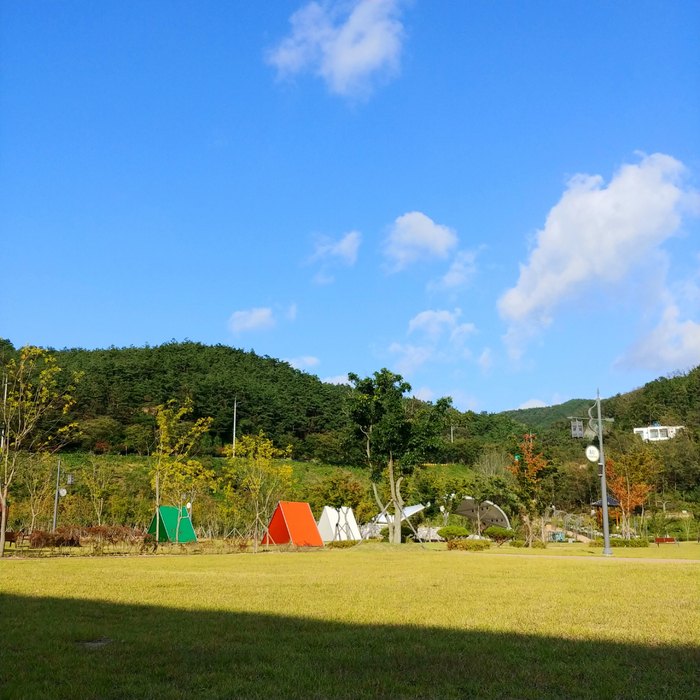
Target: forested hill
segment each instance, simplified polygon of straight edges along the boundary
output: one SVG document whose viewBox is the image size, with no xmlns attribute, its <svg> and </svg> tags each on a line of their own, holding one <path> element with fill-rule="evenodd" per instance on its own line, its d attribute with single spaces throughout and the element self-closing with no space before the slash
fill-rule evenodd
<svg viewBox="0 0 700 700">
<path fill-rule="evenodd" d="M 623 429 L 651 425 L 656 422 L 662 425 L 683 425 L 693 428 L 700 428 L 700 365 L 687 372 L 680 372 L 667 377 L 661 377 L 635 390 L 614 396 L 603 402 L 605 414 L 616 419 L 616 427 Z"/>
<path fill-rule="evenodd" d="M 336 429 L 344 423 L 343 405 L 347 387 L 323 383 L 317 377 L 294 369 L 286 362 L 222 345 L 209 346 L 193 342 L 171 342 L 159 346 L 115 348 L 100 350 L 68 349 L 51 351 L 67 379 L 75 371 L 85 372 L 76 389 L 75 417 L 81 421 L 107 417 L 124 426 L 153 422 L 148 410 L 171 399 L 192 398 L 195 410 L 194 417 L 212 416 L 214 420 L 212 432 L 224 442 L 231 442 L 235 397 L 237 402 L 238 434 L 263 431 L 276 440 L 288 435 L 303 439 L 308 435 Z"/>
<path fill-rule="evenodd" d="M 70 445 L 75 449 L 147 453 L 152 446 L 155 406 L 188 397 L 194 402 L 194 418 L 209 416 L 214 420 L 208 446 L 216 452 L 216 444 L 229 444 L 232 438 L 234 399 L 238 399 L 238 436 L 263 431 L 278 444 L 293 445 L 295 456 L 330 462 L 360 463 L 363 455 L 353 452 L 357 447 L 348 437 L 345 399 L 350 387 L 323 383 L 315 376 L 296 370 L 283 361 L 223 345 L 210 346 L 193 342 L 171 342 L 156 347 L 51 350 L 62 370 L 61 377 L 67 382 L 75 371 L 84 372 L 76 391 L 76 401 L 68 420 L 78 422 L 81 432 L 80 445 Z M 555 406 L 510 411 L 494 414 L 468 412 L 454 415 L 454 424 L 446 429 L 440 460 L 473 463 L 486 446 L 499 446 L 508 450 L 517 448 L 517 441 L 527 427 L 551 433 L 550 442 L 569 442 L 567 416 L 584 416 L 594 400 L 576 399 Z M 604 415 L 615 418 L 615 431 L 631 432 L 632 427 L 657 423 L 686 426 L 700 435 L 700 366 L 688 372 L 660 378 L 626 394 L 619 394 L 603 401 Z M 17 352 L 10 342 L 0 339 L 0 362 Z"/>
<path fill-rule="evenodd" d="M 508 416 L 521 424 L 538 428 L 548 428 L 556 421 L 567 418 L 570 416 L 586 416 L 588 408 L 592 405 L 593 400 L 583 399 L 573 399 L 564 403 L 551 406 L 503 411 L 502 414 Z"/>
<path fill-rule="evenodd" d="M 626 430 L 636 427 L 651 425 L 656 422 L 663 425 L 683 425 L 696 428 L 700 426 L 700 366 L 688 372 L 679 372 L 668 377 L 661 377 L 629 392 L 618 394 L 601 402 L 605 416 L 615 418 L 617 429 Z M 505 415 L 529 427 L 548 428 L 558 421 L 573 416 L 581 416 L 586 417 L 588 408 L 594 403 L 594 399 L 573 399 L 564 403 L 552 406 L 504 411 L 499 415 Z"/>
</svg>

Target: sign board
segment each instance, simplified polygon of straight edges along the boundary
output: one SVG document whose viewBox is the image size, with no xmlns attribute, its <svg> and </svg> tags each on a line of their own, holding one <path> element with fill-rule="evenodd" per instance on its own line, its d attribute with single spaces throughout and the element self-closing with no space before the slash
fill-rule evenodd
<svg viewBox="0 0 700 700">
<path fill-rule="evenodd" d="M 592 462 L 598 462 L 600 455 L 598 448 L 592 445 L 591 445 L 586 448 L 585 453 L 587 459 Z"/>
</svg>

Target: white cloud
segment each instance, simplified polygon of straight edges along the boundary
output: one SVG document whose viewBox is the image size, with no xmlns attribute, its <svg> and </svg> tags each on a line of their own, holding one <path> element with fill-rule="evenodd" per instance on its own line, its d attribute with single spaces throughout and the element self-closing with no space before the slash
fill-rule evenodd
<svg viewBox="0 0 700 700">
<path fill-rule="evenodd" d="M 293 321 L 295 320 L 297 316 L 297 312 L 298 308 L 296 303 L 292 303 L 288 308 L 287 312 L 287 316 L 288 320 Z"/>
<path fill-rule="evenodd" d="M 273 317 L 271 308 L 254 308 L 248 311 L 235 311 L 230 318 L 228 323 L 230 330 L 236 333 L 253 330 L 268 330 L 275 326 L 275 320 Z"/>
<path fill-rule="evenodd" d="M 414 392 L 414 398 L 427 402 L 432 401 L 435 396 L 435 393 L 427 387 L 425 386 L 420 388 Z"/>
<path fill-rule="evenodd" d="M 416 371 L 420 366 L 430 359 L 434 351 L 433 347 L 419 346 L 415 346 L 408 344 L 405 345 L 397 343 L 393 343 L 389 348 L 389 352 L 400 356 L 396 363 L 396 367 L 399 373 L 403 375 L 409 375 Z"/>
<path fill-rule="evenodd" d="M 366 96 L 372 91 L 373 79 L 380 77 L 386 78 L 398 72 L 403 35 L 403 27 L 399 19 L 399 0 L 356 0 L 352 2 L 309 2 L 290 17 L 292 31 L 267 57 L 269 63 L 277 67 L 279 77 L 284 78 L 307 70 L 324 79 L 331 92 L 347 96 Z"/>
<path fill-rule="evenodd" d="M 490 348 L 486 347 L 482 352 L 478 359 L 477 358 L 477 363 L 481 369 L 484 374 L 487 374 L 490 370 L 493 364 L 492 352 Z"/>
<path fill-rule="evenodd" d="M 392 226 L 386 243 L 385 254 L 392 262 L 391 270 L 395 272 L 401 270 L 417 260 L 431 257 L 446 258 L 458 242 L 457 236 L 453 230 L 446 226 L 437 224 L 423 213 L 419 212 L 409 212 L 397 218 Z"/>
<path fill-rule="evenodd" d="M 452 312 L 445 310 L 428 310 L 421 312 L 409 321 L 408 335 L 417 332 L 422 335 L 423 343 L 418 345 L 393 343 L 389 348 L 389 352 L 400 355 L 396 365 L 398 371 L 404 374 L 411 374 L 427 361 L 433 359 L 453 361 L 457 359 L 466 359 L 472 356 L 469 350 L 463 347 L 464 342 L 467 337 L 476 331 L 475 325 L 471 323 L 457 323 L 462 311 L 457 308 Z M 442 340 L 448 331 L 447 340 Z"/>
<path fill-rule="evenodd" d="M 321 285 L 321 286 L 330 284 L 334 281 L 334 277 L 328 273 L 325 265 L 318 273 L 313 276 L 312 281 L 316 284 Z"/>
<path fill-rule="evenodd" d="M 297 358 L 285 359 L 288 364 L 295 369 L 304 370 L 315 366 L 319 364 L 320 360 L 318 358 L 311 356 L 302 356 Z"/>
<path fill-rule="evenodd" d="M 476 272 L 476 253 L 472 251 L 458 251 L 446 274 L 437 281 L 429 284 L 429 289 L 441 289 L 454 290 L 465 286 L 469 283 Z"/>
<path fill-rule="evenodd" d="M 665 309 L 658 325 L 650 332 L 639 339 L 616 363 L 617 367 L 630 368 L 639 368 L 657 371 L 682 370 L 700 364 L 700 324 L 690 320 L 679 322 L 680 311 L 676 305 L 670 303 Z"/>
<path fill-rule="evenodd" d="M 456 308 L 454 312 L 439 310 L 436 311 L 428 310 L 421 312 L 409 321 L 409 334 L 417 330 L 423 331 L 426 335 L 432 339 L 437 339 L 441 334 L 444 327 L 454 328 L 456 324 L 457 319 L 461 314 L 461 310 Z"/>
<path fill-rule="evenodd" d="M 450 342 L 456 345 L 459 345 L 465 341 L 467 337 L 476 332 L 476 326 L 472 323 L 464 323 L 455 327 L 450 336 Z"/>
<path fill-rule="evenodd" d="M 534 398 L 525 402 L 518 407 L 518 409 L 524 409 L 546 407 L 548 404 L 538 399 Z"/>
<path fill-rule="evenodd" d="M 357 259 L 358 250 L 362 240 L 360 231 L 352 231 L 344 235 L 339 241 L 334 241 L 325 237 L 318 240 L 315 251 L 311 258 L 312 262 L 318 260 L 330 258 L 336 258 L 349 266 L 354 265 Z"/>
<path fill-rule="evenodd" d="M 537 232 L 535 247 L 525 265 L 521 264 L 518 282 L 499 299 L 498 306 L 501 316 L 511 324 L 504 339 L 514 357 L 519 357 L 528 338 L 551 323 L 555 308 L 563 302 L 580 296 L 594 283 L 616 283 L 624 279 L 632 269 L 647 260 L 657 247 L 678 230 L 683 211 L 690 203 L 691 191 L 683 186 L 684 165 L 668 155 L 656 154 L 642 157 L 640 163 L 622 166 L 606 187 L 601 176 L 577 175 L 571 178 L 561 199 L 549 212 L 543 229 Z"/>
<path fill-rule="evenodd" d="M 340 240 L 335 241 L 327 237 L 318 237 L 315 247 L 315 251 L 309 259 L 309 263 L 321 260 L 325 262 L 313 278 L 314 282 L 321 285 L 330 284 L 335 280 L 329 272 L 329 267 L 338 262 L 351 267 L 355 264 L 362 239 L 361 233 L 357 231 L 351 231 L 343 236 Z"/>
<path fill-rule="evenodd" d="M 344 375 L 339 375 L 325 378 L 321 381 L 324 383 L 337 384 L 335 385 L 346 384 L 350 384 L 347 374 L 342 374 Z"/>
</svg>

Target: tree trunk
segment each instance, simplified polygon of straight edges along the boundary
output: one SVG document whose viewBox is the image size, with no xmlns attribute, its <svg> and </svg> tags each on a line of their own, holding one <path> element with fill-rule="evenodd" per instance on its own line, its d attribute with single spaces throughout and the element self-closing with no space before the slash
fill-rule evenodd
<svg viewBox="0 0 700 700">
<path fill-rule="evenodd" d="M 389 523 L 390 542 L 394 544 L 401 544 L 401 508 L 396 493 L 396 485 L 393 466 L 393 457 L 390 453 L 388 464 L 389 479 L 390 485 L 391 501 L 394 507 L 393 523 Z"/>
<path fill-rule="evenodd" d="M 7 516 L 7 506 L 6 508 L 8 491 L 7 486 L 3 491 L 0 502 L 0 507 L 2 510 L 0 521 L 0 557 L 4 556 L 6 536 Z"/>
<path fill-rule="evenodd" d="M 257 555 L 258 549 L 258 532 L 259 512 L 256 506 L 256 511 L 254 527 L 253 540 L 254 538 L 253 547 L 253 553 Z M 269 543 L 269 537 L 268 540 Z"/>
</svg>

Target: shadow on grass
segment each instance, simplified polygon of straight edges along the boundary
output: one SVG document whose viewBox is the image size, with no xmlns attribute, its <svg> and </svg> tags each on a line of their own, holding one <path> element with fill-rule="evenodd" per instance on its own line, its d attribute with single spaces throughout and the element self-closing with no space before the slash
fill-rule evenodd
<svg viewBox="0 0 700 700">
<path fill-rule="evenodd" d="M 356 625 L 270 615 L 150 607 L 68 599 L 1 596 L 2 663 L 0 673 L 3 700 L 61 698 L 373 698 L 700 698 L 699 649 L 568 640 L 523 634 L 450 630 L 406 626 Z"/>
</svg>

